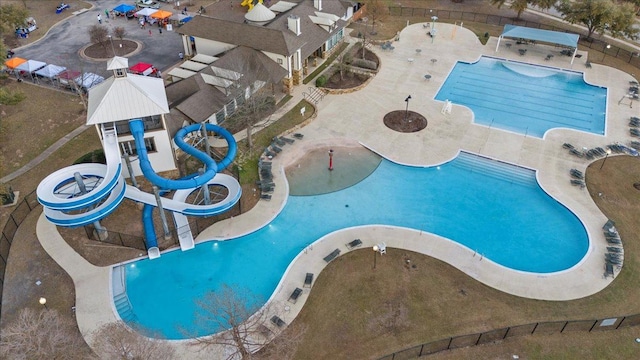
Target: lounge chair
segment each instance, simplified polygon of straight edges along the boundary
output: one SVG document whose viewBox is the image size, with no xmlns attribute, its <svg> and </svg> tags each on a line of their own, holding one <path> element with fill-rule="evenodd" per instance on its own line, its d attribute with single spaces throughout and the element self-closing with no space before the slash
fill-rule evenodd
<svg viewBox="0 0 640 360">
<path fill-rule="evenodd" d="M 285 137 L 280 137 L 280 139 L 286 143 L 291 144 L 293 144 L 295 141 L 296 140 Z"/>
<path fill-rule="evenodd" d="M 288 301 L 292 303 L 296 303 L 298 298 L 302 294 L 303 290 L 299 288 L 296 287 L 294 291 L 291 294 L 288 300 Z"/>
<path fill-rule="evenodd" d="M 271 145 L 271 149 L 275 151 L 277 153 L 279 153 L 283 150 L 276 145 L 277 144 L 272 143 Z"/>
<path fill-rule="evenodd" d="M 630 130 L 630 134 L 633 136 L 638 137 L 640 137 L 640 129 L 635 128 L 631 128 Z"/>
<path fill-rule="evenodd" d="M 630 144 L 631 147 L 637 150 L 640 150 L 640 142 L 636 141 L 631 141 Z"/>
<path fill-rule="evenodd" d="M 260 324 L 258 327 L 258 330 L 262 336 L 269 338 L 272 334 L 272 331 L 266 326 L 264 324 Z"/>
<path fill-rule="evenodd" d="M 520 55 L 520 56 L 524 56 L 526 54 L 527 50 L 528 49 L 518 49 L 518 51 Z"/>
<path fill-rule="evenodd" d="M 570 154 L 581 158 L 584 157 L 584 153 L 574 148 L 573 148 L 569 150 Z"/>
<path fill-rule="evenodd" d="M 585 185 L 584 181 L 576 179 L 572 179 L 571 182 L 572 185 L 584 187 Z"/>
<path fill-rule="evenodd" d="M 278 327 L 281 327 L 287 324 L 280 318 L 276 315 L 275 315 L 271 317 L 270 321 Z"/>
<path fill-rule="evenodd" d="M 328 263 L 332 261 L 334 259 L 340 254 L 340 250 L 339 249 L 335 249 L 335 250 L 325 257 L 324 256 L 324 261 Z"/>
<path fill-rule="evenodd" d="M 614 228 L 615 224 L 616 223 L 612 220 L 608 220 L 603 226 L 602 229 L 608 232 L 609 232 L 610 229 Z"/>
<path fill-rule="evenodd" d="M 621 245 L 622 243 L 620 238 L 606 238 L 606 241 L 610 244 L 617 245 Z"/>
<path fill-rule="evenodd" d="M 268 150 L 264 150 L 266 151 L 264 152 L 267 157 L 271 159 L 272 158 L 276 157 L 277 154 L 272 152 L 271 151 L 267 149 Z"/>
<path fill-rule="evenodd" d="M 607 249 L 610 253 L 622 253 L 623 251 L 623 249 L 619 247 L 616 247 L 608 246 Z"/>
<path fill-rule="evenodd" d="M 569 143 L 565 143 L 561 146 L 563 146 L 563 148 L 568 149 L 572 149 L 576 148 L 571 144 Z"/>
<path fill-rule="evenodd" d="M 362 241 L 360 239 L 356 239 L 346 244 L 346 245 L 348 249 L 352 249 L 358 247 L 362 245 Z"/>
<path fill-rule="evenodd" d="M 277 145 L 282 146 L 286 145 L 286 143 L 284 141 L 277 137 L 275 137 L 272 139 Z"/>
<path fill-rule="evenodd" d="M 261 197 L 262 200 L 266 200 L 267 201 L 271 200 L 272 195 L 268 194 L 262 194 Z"/>
<path fill-rule="evenodd" d="M 580 171 L 576 169 L 571 169 L 570 171 L 570 175 L 575 178 L 578 179 L 584 179 L 584 174 Z"/>
<path fill-rule="evenodd" d="M 313 273 L 306 273 L 305 279 L 303 287 L 309 288 L 313 287 L 312 286 L 314 275 Z"/>
<path fill-rule="evenodd" d="M 608 263 L 605 263 L 605 269 L 604 276 L 605 278 L 610 277 L 608 276 L 614 277 L 614 274 L 613 265 Z"/>
</svg>

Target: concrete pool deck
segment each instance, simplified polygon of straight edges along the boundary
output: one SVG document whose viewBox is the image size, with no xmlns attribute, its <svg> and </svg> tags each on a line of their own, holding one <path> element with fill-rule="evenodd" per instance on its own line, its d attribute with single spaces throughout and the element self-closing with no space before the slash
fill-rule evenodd
<svg viewBox="0 0 640 360">
<path fill-rule="evenodd" d="M 634 114 L 628 99 L 622 105 L 617 102 L 626 94 L 631 76 L 618 70 L 593 64 L 592 68 L 585 67 L 586 53 L 571 66 L 569 57 L 560 56 L 560 47 L 527 44 L 527 54 L 521 57 L 514 41 L 502 41 L 499 51 L 495 52 L 497 39 L 491 38 L 486 46 L 482 45 L 473 33 L 463 28 L 437 23 L 438 36 L 432 41 L 421 24 L 411 25 L 402 31 L 393 51 L 382 51 L 379 46 L 374 49 L 381 61 L 380 71 L 363 90 L 343 95 L 326 95 L 318 105 L 318 117 L 299 131 L 305 138 L 283 148 L 283 152 L 273 159 L 274 179 L 277 185 L 270 201 L 261 201 L 248 213 L 215 224 L 200 234 L 197 241 L 235 237 L 251 231 L 269 222 L 283 207 L 287 197 L 284 167 L 292 165 L 311 148 L 363 145 L 393 161 L 407 165 L 429 166 L 446 162 L 463 150 L 522 166 L 537 169 L 537 178 L 543 189 L 574 212 L 584 224 L 590 239 L 588 254 L 579 264 L 568 270 L 551 274 L 530 274 L 506 269 L 451 241 L 432 234 L 387 226 L 369 226 L 345 229 L 327 235 L 300 253 L 290 265 L 270 300 L 273 305 L 272 311 L 289 324 L 302 309 L 310 290 L 302 287 L 307 271 L 318 276 L 327 263 L 322 259 L 337 247 L 344 254 L 350 250 L 344 245 L 357 237 L 363 241 L 362 249 L 384 242 L 389 247 L 406 249 L 432 256 L 451 264 L 475 279 L 502 291 L 519 296 L 549 300 L 568 300 L 589 296 L 605 288 L 613 279 L 603 277 L 606 246 L 602 226 L 607 220 L 591 199 L 587 190 L 570 185 L 569 169 L 574 168 L 584 171 L 591 161 L 570 155 L 561 145 L 568 142 L 579 148 L 602 146 L 616 142 L 627 143 L 630 139 L 626 120 Z M 609 87 L 605 136 L 564 129 L 551 130 L 541 139 L 473 124 L 471 110 L 454 104 L 451 114 L 441 114 L 442 103 L 432 100 L 457 60 L 476 61 L 481 54 L 584 72 L 588 83 Z M 103 323 L 117 320 L 111 294 L 111 267 L 95 267 L 80 257 L 65 243 L 53 225 L 41 216 L 37 228 L 38 237 L 46 250 L 73 278 L 76 289 L 76 315 L 81 332 L 87 337 Z M 413 96 L 408 108 L 427 117 L 429 127 L 417 133 L 399 133 L 385 127 L 381 120 L 388 111 L 404 110 L 407 95 Z M 212 358 L 213 352 L 201 353 L 187 341 L 172 341 L 183 358 Z M 303 294 L 294 305 L 286 301 L 295 287 L 303 288 Z M 301 85 L 290 102 L 295 104 L 304 90 Z M 544 58 L 550 53 L 556 54 L 550 61 Z M 224 349 L 209 349 L 221 354 Z"/>
</svg>

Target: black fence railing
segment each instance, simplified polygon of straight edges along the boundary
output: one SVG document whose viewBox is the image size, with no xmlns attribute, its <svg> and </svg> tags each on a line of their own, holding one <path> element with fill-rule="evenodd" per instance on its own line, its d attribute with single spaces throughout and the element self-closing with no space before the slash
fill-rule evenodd
<svg viewBox="0 0 640 360">
<path fill-rule="evenodd" d="M 389 9 L 391 16 L 421 17 L 425 17 L 426 22 L 430 22 L 433 16 L 437 16 L 437 21 L 458 22 L 473 22 L 499 26 L 510 24 L 553 31 L 577 33 L 575 30 L 571 30 L 548 24 L 541 23 L 539 17 L 534 14 L 524 14 L 522 18 L 517 20 L 510 16 L 480 13 L 450 10 L 433 10 L 422 8 L 391 6 Z M 613 43 L 596 38 L 597 35 L 591 38 L 587 38 L 582 32 L 580 35 L 579 46 L 604 53 L 602 60 L 606 57 L 612 57 L 630 64 L 640 70 L 640 52 L 635 50 L 631 47 L 627 48 L 620 47 Z"/>
<path fill-rule="evenodd" d="M 9 253 L 14 237 L 22 223 L 33 210 L 40 207 L 35 190 L 21 199 L 9 216 L 3 228 L 0 239 L 0 315 L 2 312 L 2 302 L 3 288 Z"/>
<path fill-rule="evenodd" d="M 379 360 L 406 360 L 418 358 L 443 351 L 486 344 L 502 340 L 513 337 L 537 334 L 551 334 L 571 332 L 590 332 L 612 330 L 640 325 L 640 314 L 626 316 L 605 318 L 603 319 L 564 321 L 540 322 L 497 329 L 484 332 L 446 338 L 425 343 L 401 350 L 379 358 Z"/>
</svg>

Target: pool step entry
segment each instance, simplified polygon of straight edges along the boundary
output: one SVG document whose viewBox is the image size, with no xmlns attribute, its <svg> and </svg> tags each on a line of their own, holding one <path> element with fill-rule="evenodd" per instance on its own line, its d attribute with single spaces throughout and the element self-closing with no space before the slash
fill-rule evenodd
<svg viewBox="0 0 640 360">
<path fill-rule="evenodd" d="M 133 311 L 133 308 L 125 292 L 114 296 L 114 302 L 118 313 L 124 322 L 135 322 L 137 319 L 137 317 Z"/>
<path fill-rule="evenodd" d="M 485 175 L 512 183 L 522 185 L 526 185 L 537 184 L 535 173 L 533 170 L 506 163 L 477 155 L 464 152 L 460 152 L 459 156 L 454 160 L 452 164 L 468 170 L 472 172 L 480 173 Z"/>
</svg>

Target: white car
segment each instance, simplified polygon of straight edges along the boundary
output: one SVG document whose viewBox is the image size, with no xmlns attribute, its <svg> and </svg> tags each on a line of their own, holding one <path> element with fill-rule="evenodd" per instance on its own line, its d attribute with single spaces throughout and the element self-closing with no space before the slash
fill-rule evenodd
<svg viewBox="0 0 640 360">
<path fill-rule="evenodd" d="M 156 2 L 152 0 L 138 0 L 137 4 L 137 7 L 142 8 L 146 8 L 159 9 L 160 5 Z"/>
</svg>

